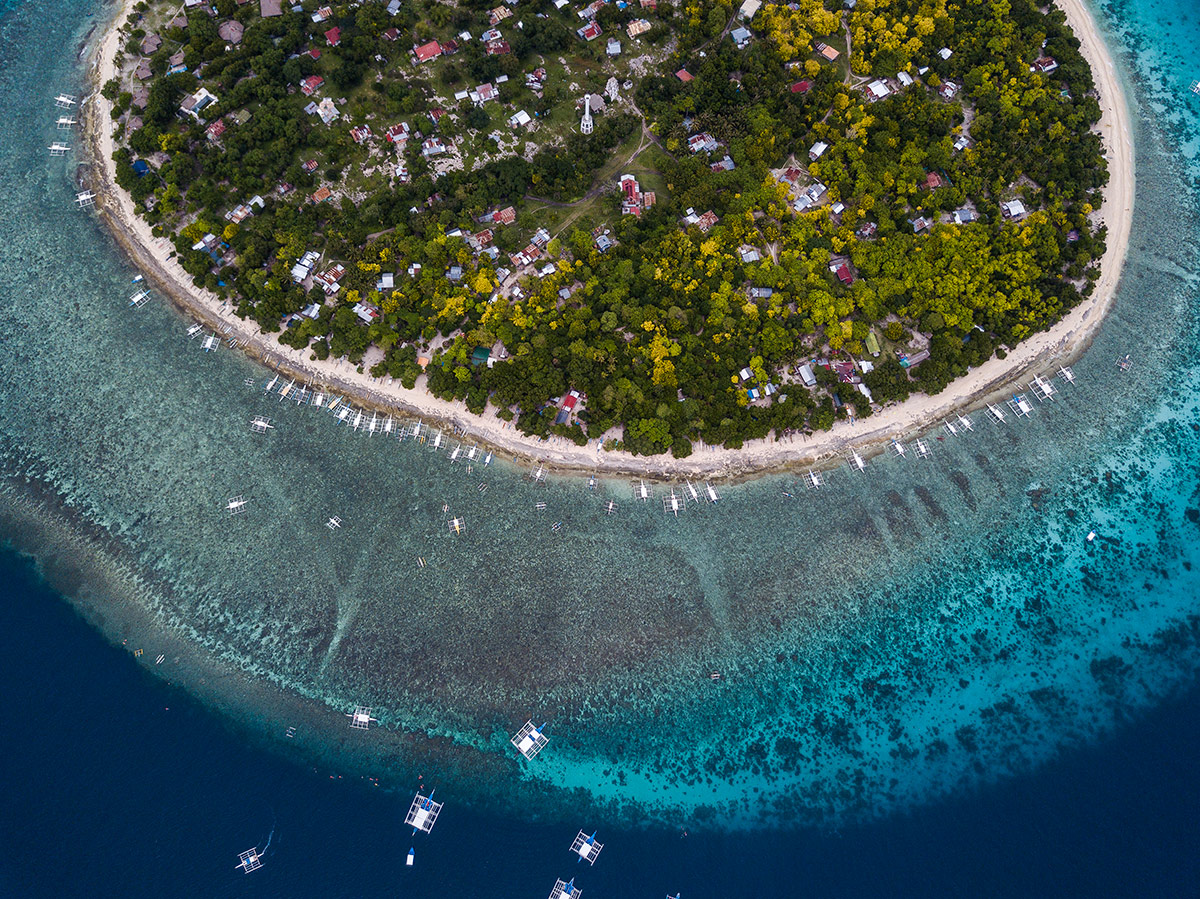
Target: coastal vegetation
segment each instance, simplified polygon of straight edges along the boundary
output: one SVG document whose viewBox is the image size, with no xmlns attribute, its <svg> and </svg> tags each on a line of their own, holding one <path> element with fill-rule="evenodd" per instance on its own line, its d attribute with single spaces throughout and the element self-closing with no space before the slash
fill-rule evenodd
<svg viewBox="0 0 1200 899">
<path fill-rule="evenodd" d="M 785 4 L 704 0 L 573 3 L 551 0 L 445 5 L 432 0 L 282 7 L 270 0 L 218 0 L 182 13 L 173 3 L 139 2 L 126 24 L 122 76 L 104 87 L 118 131 L 117 178 L 196 280 L 290 347 L 355 362 L 372 372 L 514 421 L 524 433 L 594 439 L 641 454 L 689 454 L 695 441 L 737 448 L 747 439 L 819 429 L 919 391 L 934 393 L 972 367 L 1054 323 L 1091 291 L 1106 235 L 1090 221 L 1108 177 L 1095 125 L 1100 115 L 1090 72 L 1060 11 L 1017 0 L 948 5 L 942 0 L 859 0 L 851 10 L 811 0 Z"/>
</svg>

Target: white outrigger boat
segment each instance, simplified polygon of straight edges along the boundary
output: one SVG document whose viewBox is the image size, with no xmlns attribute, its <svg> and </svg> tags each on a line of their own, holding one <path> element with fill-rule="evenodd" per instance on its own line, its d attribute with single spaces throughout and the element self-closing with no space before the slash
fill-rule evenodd
<svg viewBox="0 0 1200 899">
<path fill-rule="evenodd" d="M 1069 366 L 1062 366 L 1058 371 L 1058 377 L 1065 383 L 1073 385 L 1075 382 L 1075 376 L 1072 370 Z"/>
<path fill-rule="evenodd" d="M 967 416 L 963 414 L 958 414 L 957 419 L 958 425 L 968 432 L 973 430 L 972 420 Z"/>
<path fill-rule="evenodd" d="M 820 476 L 817 472 L 811 470 L 807 472 L 805 477 L 807 485 L 809 489 L 817 489 L 822 486 L 822 482 Z"/>
<path fill-rule="evenodd" d="M 650 488 L 643 479 L 634 485 L 635 497 L 646 503 L 650 497 Z"/>
<path fill-rule="evenodd" d="M 218 335 L 214 333 L 205 338 L 202 344 L 202 349 L 206 352 L 210 352 L 220 347 L 221 339 Z"/>
<path fill-rule="evenodd" d="M 63 109 L 67 109 L 72 107 L 77 103 L 77 99 L 74 95 L 60 94 L 54 98 L 55 107 Z"/>
<path fill-rule="evenodd" d="M 714 504 L 718 502 L 719 498 L 717 492 L 710 482 L 706 482 L 704 486 L 707 499 L 710 503 Z"/>
<path fill-rule="evenodd" d="M 852 470 L 862 472 L 865 470 L 865 461 L 856 450 L 851 450 L 849 456 L 849 463 Z"/>
<path fill-rule="evenodd" d="M 898 456 L 902 458 L 906 456 L 906 450 L 903 444 L 893 438 L 892 443 L 892 447 Z"/>
<path fill-rule="evenodd" d="M 1035 396 L 1039 401 L 1044 402 L 1053 399 L 1057 391 L 1053 384 L 1040 376 L 1034 376 L 1029 385 L 1029 389 L 1033 392 Z"/>
<path fill-rule="evenodd" d="M 150 291 L 144 288 L 133 293 L 129 299 L 129 305 L 135 308 L 139 308 L 146 303 L 150 295 Z"/>
<path fill-rule="evenodd" d="M 264 433 L 269 430 L 275 429 L 271 419 L 261 416 L 255 416 L 250 423 L 251 430 L 256 433 Z"/>
<path fill-rule="evenodd" d="M 242 495 L 238 495 L 229 499 L 227 503 L 226 509 L 231 516 L 241 514 L 246 512 L 247 502 Z"/>
<path fill-rule="evenodd" d="M 989 412 L 998 423 L 1004 423 L 1006 419 L 1004 412 L 999 407 L 994 404 L 991 404 L 987 407 Z"/>
<path fill-rule="evenodd" d="M 930 450 L 926 442 L 923 439 L 919 438 L 914 441 L 914 444 L 918 458 L 928 458 L 930 455 Z"/>
<path fill-rule="evenodd" d="M 669 512 L 677 518 L 684 505 L 684 500 L 671 489 L 668 495 L 663 497 L 663 503 L 664 511 Z"/>
<path fill-rule="evenodd" d="M 1010 409 L 1019 417 L 1029 417 L 1033 411 L 1033 407 L 1029 404 L 1024 394 L 1015 394 L 1008 402 Z"/>
</svg>

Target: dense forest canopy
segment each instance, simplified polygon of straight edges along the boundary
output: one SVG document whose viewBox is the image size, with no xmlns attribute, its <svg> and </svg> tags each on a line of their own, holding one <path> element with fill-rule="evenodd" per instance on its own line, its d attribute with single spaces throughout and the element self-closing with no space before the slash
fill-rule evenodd
<svg viewBox="0 0 1200 899">
<path fill-rule="evenodd" d="M 688 455 L 694 441 L 735 447 L 748 439 L 825 427 L 916 391 L 936 392 L 969 368 L 1055 322 L 1092 289 L 1105 235 L 1089 223 L 1108 175 L 1094 126 L 1100 115 L 1090 72 L 1060 11 L 1023 0 L 860 0 L 850 9 L 816 0 L 737 7 L 715 0 L 573 3 L 521 0 L 492 8 L 477 0 L 447 6 L 434 0 L 299 6 L 265 18 L 267 3 L 220 0 L 179 17 L 177 4 L 142 2 L 126 26 L 125 76 L 104 87 L 118 123 L 117 176 L 196 278 L 291 347 L 372 365 L 372 372 L 464 401 L 472 411 L 514 418 L 525 433 L 601 438 L 636 453 Z M 577 103 L 586 92 L 598 102 L 592 131 L 584 135 Z M 572 388 L 586 398 L 568 415 L 557 415 L 559 398 Z M 616 180 L 630 165 L 644 182 L 625 195 Z M 195 114 L 186 110 L 202 87 L 213 99 Z M 336 263 L 345 269 L 331 284 L 320 276 Z M 599 40 L 580 33 L 593 20 Z"/>
</svg>

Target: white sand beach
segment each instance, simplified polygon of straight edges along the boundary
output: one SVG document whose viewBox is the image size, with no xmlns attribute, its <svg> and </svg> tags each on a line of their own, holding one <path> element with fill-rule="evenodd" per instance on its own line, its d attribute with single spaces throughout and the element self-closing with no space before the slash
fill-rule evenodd
<svg viewBox="0 0 1200 899">
<path fill-rule="evenodd" d="M 170 241 L 154 237 L 148 224 L 136 215 L 130 196 L 115 185 L 111 106 L 99 93 L 99 87 L 118 74 L 114 60 L 121 46 L 118 29 L 131 4 L 127 1 L 102 39 L 93 62 L 94 93 L 84 109 L 87 149 L 100 182 L 92 186 L 99 198 L 97 206 L 118 240 L 150 282 L 182 309 L 231 338 L 244 342 L 244 349 L 286 373 L 352 396 L 358 403 L 465 429 L 474 439 L 507 454 L 538 460 L 552 467 L 657 476 L 698 475 L 732 477 L 770 470 L 821 465 L 824 460 L 839 459 L 853 448 L 865 456 L 884 447 L 893 438 L 905 438 L 944 419 L 953 412 L 977 406 L 1027 372 L 1065 363 L 1084 350 L 1114 299 L 1129 242 L 1134 196 L 1134 159 L 1128 106 L 1111 56 L 1082 0 L 1057 0 L 1082 44 L 1082 51 L 1093 70 L 1103 115 L 1099 124 L 1111 175 L 1103 206 L 1093 216 L 1108 225 L 1107 247 L 1094 293 L 1051 330 L 1035 335 L 1008 352 L 1006 359 L 993 358 L 934 396 L 918 395 L 855 423 L 838 422 L 830 432 L 755 441 L 738 450 L 694 445 L 693 455 L 681 460 L 602 451 L 598 439 L 581 448 L 562 438 L 543 440 L 527 437 L 496 417 L 491 406 L 481 417 L 470 414 L 463 405 L 439 400 L 423 389 L 422 379 L 411 391 L 389 378 L 376 379 L 345 360 L 315 361 L 309 351 L 295 351 L 278 343 L 275 334 L 263 333 L 254 322 L 240 319 L 215 295 L 192 285 L 192 279 L 173 258 Z"/>
</svg>

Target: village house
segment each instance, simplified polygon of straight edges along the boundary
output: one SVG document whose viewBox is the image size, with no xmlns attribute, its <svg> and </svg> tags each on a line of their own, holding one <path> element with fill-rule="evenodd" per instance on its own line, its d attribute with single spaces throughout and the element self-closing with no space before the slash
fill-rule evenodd
<svg viewBox="0 0 1200 899">
<path fill-rule="evenodd" d="M 235 46 L 241 42 L 244 32 L 244 27 L 241 22 L 234 20 L 229 20 L 222 23 L 218 28 L 218 36 L 229 44 Z"/>
<path fill-rule="evenodd" d="M 689 207 L 686 211 L 683 219 L 684 225 L 691 225 L 695 223 L 702 233 L 706 233 L 719 222 L 719 217 L 711 210 L 701 215 L 697 215 L 694 209 Z"/>
<path fill-rule="evenodd" d="M 636 19 L 627 26 L 627 35 L 632 39 L 650 30 L 652 26 L 650 22 L 644 19 Z"/>
<path fill-rule="evenodd" d="M 328 125 L 340 117 L 340 113 L 331 98 L 323 98 L 317 106 L 317 113 L 324 124 Z"/>
<path fill-rule="evenodd" d="M 442 54 L 442 48 L 440 44 L 437 40 L 432 40 L 425 44 L 418 46 L 414 46 L 412 53 L 413 59 L 416 64 L 420 64 L 436 58 Z"/>
<path fill-rule="evenodd" d="M 577 30 L 577 35 L 582 39 L 589 42 L 595 39 L 603 34 L 601 27 L 593 20 L 583 27 Z"/>
<path fill-rule="evenodd" d="M 380 316 L 380 310 L 372 304 L 364 302 L 358 302 L 352 308 L 353 313 L 365 324 L 372 324 Z"/>
<path fill-rule="evenodd" d="M 313 266 L 317 264 L 317 260 L 320 259 L 320 254 L 315 250 L 310 250 L 300 257 L 299 262 L 292 266 L 292 280 L 299 284 L 302 281 L 312 273 Z"/>
<path fill-rule="evenodd" d="M 402 122 L 391 126 L 384 132 L 384 137 L 387 142 L 400 144 L 404 144 L 410 138 L 411 134 L 410 126 L 406 123 Z"/>
<path fill-rule="evenodd" d="M 435 136 L 425 140 L 422 144 L 421 154 L 427 159 L 447 152 L 447 148 L 440 138 Z"/>
<path fill-rule="evenodd" d="M 339 263 L 322 273 L 315 276 L 313 280 L 315 286 L 321 287 L 327 295 L 331 295 L 337 292 L 340 287 L 339 283 L 346 273 L 345 267 Z"/>
<path fill-rule="evenodd" d="M 202 86 L 193 94 L 185 98 L 180 105 L 180 111 L 199 121 L 201 112 L 208 106 L 217 102 L 217 97 Z"/>
<path fill-rule="evenodd" d="M 691 153 L 696 154 L 703 152 L 714 152 L 720 145 L 710 133 L 703 132 L 690 137 L 687 142 L 688 149 Z"/>
<path fill-rule="evenodd" d="M 654 192 L 642 192 L 637 180 L 632 174 L 625 174 L 620 177 L 620 188 L 622 192 L 622 215 L 632 214 L 639 217 L 645 209 L 652 207 L 655 203 L 656 197 Z"/>
<path fill-rule="evenodd" d="M 1001 203 L 1001 211 L 1005 218 L 1012 219 L 1018 219 L 1026 215 L 1027 210 L 1021 200 L 1015 199 L 1007 201 Z"/>
<path fill-rule="evenodd" d="M 881 79 L 878 79 L 869 83 L 867 87 L 869 98 L 874 101 L 878 101 L 887 98 L 891 92 L 889 85 Z"/>
</svg>

